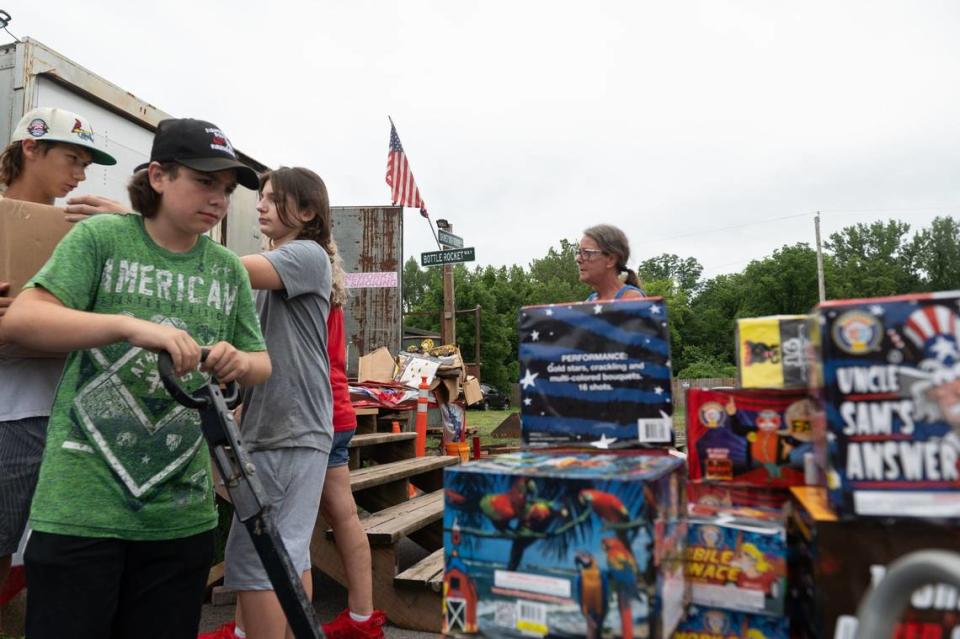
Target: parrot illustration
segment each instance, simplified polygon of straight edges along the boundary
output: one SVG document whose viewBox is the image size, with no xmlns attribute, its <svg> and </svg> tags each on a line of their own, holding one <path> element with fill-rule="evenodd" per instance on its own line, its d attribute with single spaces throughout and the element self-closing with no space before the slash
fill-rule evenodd
<svg viewBox="0 0 960 639">
<path fill-rule="evenodd" d="M 622 635 L 623 639 L 633 639 L 633 621 L 631 600 L 638 595 L 637 581 L 640 576 L 640 571 L 631 549 L 617 537 L 607 537 L 600 540 L 606 553 L 609 578 L 613 589 L 616 594 L 621 621 Z"/>
<path fill-rule="evenodd" d="M 518 534 L 521 535 L 525 532 L 544 533 L 558 520 L 565 519 L 569 516 L 569 511 L 560 502 L 541 499 L 533 499 L 526 505 L 523 516 L 517 529 Z M 508 570 L 516 570 L 519 566 L 523 554 L 530 545 L 539 540 L 539 537 L 517 537 L 512 544 L 508 566 Z"/>
<path fill-rule="evenodd" d="M 579 492 L 579 500 L 583 505 L 588 505 L 597 516 L 606 524 L 621 524 L 631 521 L 630 513 L 618 497 L 608 492 L 594 489 L 584 489 Z M 629 545 L 628 529 L 618 529 L 614 532 L 624 544 Z"/>
<path fill-rule="evenodd" d="M 608 610 L 609 600 L 609 587 L 607 577 L 594 560 L 593 554 L 582 550 L 576 553 L 575 562 L 579 570 L 579 574 L 576 580 L 576 594 L 579 600 L 581 610 L 586 618 L 587 626 L 587 639 L 600 639 L 603 629 L 603 624 Z"/>
<path fill-rule="evenodd" d="M 508 491 L 486 495 L 480 499 L 480 508 L 498 530 L 503 531 L 509 526 L 510 522 L 523 516 L 527 493 L 530 488 L 525 478 L 517 478 Z"/>
</svg>

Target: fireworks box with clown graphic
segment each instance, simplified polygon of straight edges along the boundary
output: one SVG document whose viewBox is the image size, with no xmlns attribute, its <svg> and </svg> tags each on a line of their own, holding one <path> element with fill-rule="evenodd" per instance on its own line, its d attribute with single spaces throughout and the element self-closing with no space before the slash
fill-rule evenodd
<svg viewBox="0 0 960 639">
<path fill-rule="evenodd" d="M 804 391 L 773 391 L 718 389 L 713 390 L 689 388 L 686 399 L 688 463 L 691 480 L 723 481 L 780 488 L 804 484 L 804 454 L 813 452 L 812 422 L 815 404 Z"/>
<path fill-rule="evenodd" d="M 477 633 L 490 637 L 669 637 L 681 618 L 689 596 L 683 575 L 683 549 L 687 539 L 683 459 L 663 451 L 523 451 L 445 469 L 444 545 L 445 553 L 443 624 L 444 633 Z"/>
<path fill-rule="evenodd" d="M 752 508 L 714 508 L 701 505 L 691 506 L 689 512 L 689 530 L 686 552 L 685 575 L 691 586 L 692 603 L 718 608 L 781 617 L 785 613 L 787 566 L 786 518 L 779 510 Z"/>
<path fill-rule="evenodd" d="M 693 605 L 689 608 L 687 616 L 671 639 L 791 639 L 789 619 L 783 617 L 772 617 Z"/>
<path fill-rule="evenodd" d="M 671 387 L 670 344 L 666 308 L 662 298 L 523 307 L 519 314 L 519 348 L 522 436 L 525 443 L 535 446 L 600 440 L 606 444 L 616 442 L 620 445 L 637 442 L 665 446 L 673 444 Z"/>
<path fill-rule="evenodd" d="M 819 461 L 826 475 L 831 504 L 841 517 L 876 516 L 960 518 L 960 307 L 960 291 L 884 298 L 825 302 L 817 306 L 810 332 L 816 358 L 813 374 L 822 395 L 824 412 L 815 420 Z"/>
</svg>

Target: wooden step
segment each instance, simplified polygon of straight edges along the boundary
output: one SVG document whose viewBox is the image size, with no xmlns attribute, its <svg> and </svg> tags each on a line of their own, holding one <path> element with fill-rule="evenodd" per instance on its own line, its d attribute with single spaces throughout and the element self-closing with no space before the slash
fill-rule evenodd
<svg viewBox="0 0 960 639">
<path fill-rule="evenodd" d="M 440 548 L 422 560 L 396 576 L 393 581 L 396 586 L 408 588 L 426 588 L 435 592 L 442 592 L 444 569 L 444 549 Z"/>
<path fill-rule="evenodd" d="M 375 433 L 356 434 L 350 439 L 349 448 L 354 448 L 407 441 L 416 439 L 416 433 L 412 432 L 402 432 L 398 433 L 386 432 L 379 432 Z"/>
<path fill-rule="evenodd" d="M 428 456 L 424 457 L 412 458 L 390 463 L 377 465 L 352 471 L 350 475 L 351 489 L 355 492 L 367 489 L 427 472 L 439 470 L 445 467 L 459 463 L 459 458 L 452 456 Z"/>
<path fill-rule="evenodd" d="M 426 527 L 442 518 L 444 505 L 443 491 L 438 490 L 371 514 L 363 515 L 360 520 L 361 526 L 367 534 L 370 545 L 387 545 L 397 543 L 400 539 Z M 329 528 L 326 532 L 328 539 L 333 537 L 333 530 Z"/>
</svg>

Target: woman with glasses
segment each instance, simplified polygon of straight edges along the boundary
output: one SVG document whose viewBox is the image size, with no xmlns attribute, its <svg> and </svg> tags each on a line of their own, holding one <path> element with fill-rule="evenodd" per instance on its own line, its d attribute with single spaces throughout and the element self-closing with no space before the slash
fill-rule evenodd
<svg viewBox="0 0 960 639">
<path fill-rule="evenodd" d="M 630 255 L 629 243 L 623 231 L 613 225 L 596 225 L 585 230 L 578 246 L 575 259 L 578 265 L 579 279 L 595 290 L 586 301 L 600 301 L 641 298 L 645 297 L 636 273 L 626 265 Z"/>
</svg>

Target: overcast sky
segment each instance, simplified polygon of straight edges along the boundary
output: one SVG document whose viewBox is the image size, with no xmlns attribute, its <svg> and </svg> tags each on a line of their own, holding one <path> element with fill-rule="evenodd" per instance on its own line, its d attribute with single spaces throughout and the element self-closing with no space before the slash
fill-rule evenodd
<svg viewBox="0 0 960 639">
<path fill-rule="evenodd" d="M 699 258 L 707 275 L 733 271 L 787 243 L 814 241 L 813 211 L 823 210 L 825 235 L 851 223 L 896 217 L 924 227 L 937 214 L 960 215 L 960 3 L 953 1 L 853 1 L 552 2 L 482 0 L 295 2 L 164 1 L 151 3 L 105 0 L 89 4 L 57 1 L 0 4 L 14 16 L 9 30 L 21 37 L 30 36 L 170 114 L 208 119 L 220 125 L 238 148 L 268 165 L 305 165 L 322 174 L 336 205 L 389 204 L 384 176 L 391 114 L 432 217 L 449 219 L 482 264 L 527 264 L 564 238 L 577 239 L 585 226 L 606 221 L 624 228 L 634 246 L 630 266 L 664 251 Z M 425 221 L 411 208 L 405 218 L 405 255 L 435 249 Z"/>
</svg>

